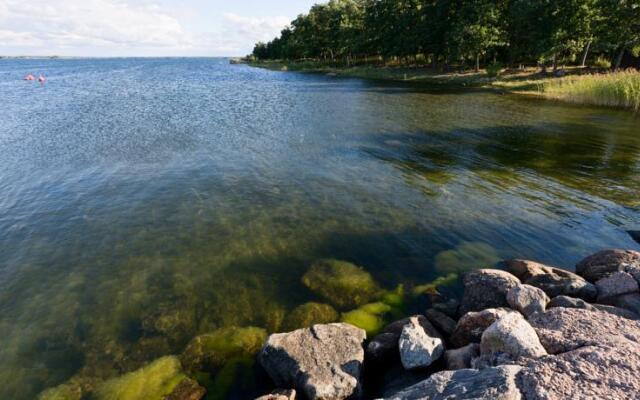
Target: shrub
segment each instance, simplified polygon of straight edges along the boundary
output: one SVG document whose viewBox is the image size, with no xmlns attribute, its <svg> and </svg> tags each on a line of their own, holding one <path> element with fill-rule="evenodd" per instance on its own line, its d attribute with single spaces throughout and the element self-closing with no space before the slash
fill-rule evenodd
<svg viewBox="0 0 640 400">
<path fill-rule="evenodd" d="M 493 63 L 495 64 L 488 65 L 486 68 L 487 75 L 490 77 L 496 77 L 500 75 L 503 69 L 503 65 L 500 63 Z"/>
</svg>

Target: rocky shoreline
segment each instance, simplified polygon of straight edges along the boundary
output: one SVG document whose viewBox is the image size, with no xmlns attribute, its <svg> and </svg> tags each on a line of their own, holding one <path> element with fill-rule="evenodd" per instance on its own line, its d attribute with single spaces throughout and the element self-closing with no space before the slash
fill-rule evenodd
<svg viewBox="0 0 640 400">
<path fill-rule="evenodd" d="M 284 321 L 270 335 L 260 327 L 224 327 L 190 339 L 179 356 L 165 356 L 121 376 L 108 371 L 82 370 L 65 383 L 40 393 L 39 400 L 191 400 L 229 398 L 228 388 L 235 381 L 263 383 L 231 398 L 255 398 L 260 392 L 276 389 L 257 400 L 424 399 L 640 399 L 640 252 L 625 250 L 604 250 L 579 261 L 573 272 L 527 260 L 510 260 L 500 263 L 502 269 L 479 269 L 464 274 L 462 296 L 442 295 L 441 289 L 461 283 L 456 273 L 406 291 L 402 285 L 391 291 L 382 289 L 367 271 L 348 262 L 333 260 L 316 260 L 300 280 L 322 303 L 308 302 L 291 310 Z M 162 316 L 142 323 L 150 333 L 142 339 L 153 341 L 181 326 L 179 317 Z M 425 312 L 407 316 L 406 298 L 427 299 Z"/>
<path fill-rule="evenodd" d="M 464 278 L 464 293 L 459 304 L 451 301 L 436 303 L 422 315 L 416 315 L 391 323 L 368 341 L 364 330 L 345 323 L 318 324 L 291 332 L 270 335 L 257 357 L 279 390 L 258 399 L 262 400 L 379 398 L 391 400 L 427 399 L 623 399 L 640 398 L 640 294 L 640 253 L 627 250 L 605 250 L 588 257 L 576 265 L 576 273 L 526 260 L 511 260 L 504 263 L 506 270 L 482 269 L 467 273 Z"/>
</svg>

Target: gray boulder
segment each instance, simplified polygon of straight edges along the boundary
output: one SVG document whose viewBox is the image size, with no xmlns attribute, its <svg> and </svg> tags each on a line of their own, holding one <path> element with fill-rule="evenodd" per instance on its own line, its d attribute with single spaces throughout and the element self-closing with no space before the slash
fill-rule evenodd
<svg viewBox="0 0 640 400">
<path fill-rule="evenodd" d="M 597 290 L 595 286 L 577 274 L 558 268 L 527 260 L 514 259 L 505 262 L 508 271 L 520 279 L 524 283 L 541 289 L 550 297 L 555 297 L 560 295 L 564 295 L 581 298 L 588 301 L 596 300 Z"/>
<path fill-rule="evenodd" d="M 519 387 L 525 399 L 530 400 L 569 399 L 637 399 L 640 392 L 640 382 L 637 378 L 640 374 L 640 354 L 638 347 L 627 343 L 621 343 L 614 346 L 608 345 L 582 347 L 578 349 L 555 356 L 544 357 L 530 362 L 521 372 L 518 378 Z"/>
<path fill-rule="evenodd" d="M 586 309 L 592 311 L 600 311 L 610 313 L 625 318 L 635 320 L 639 320 L 640 316 L 632 311 L 622 308 L 613 306 L 598 304 L 591 304 L 581 299 L 573 298 L 566 296 L 559 296 L 554 298 L 548 303 L 547 308 L 563 307 L 568 308 Z"/>
<path fill-rule="evenodd" d="M 433 308 L 426 310 L 425 316 L 439 331 L 448 336 L 452 334 L 456 327 L 456 321 L 447 315 Z"/>
<path fill-rule="evenodd" d="M 494 353 L 505 353 L 509 355 L 514 359 L 525 358 L 537 358 L 547 354 L 532 326 L 518 313 L 510 313 L 503 316 L 486 329 L 482 336 L 480 348 L 483 355 Z"/>
<path fill-rule="evenodd" d="M 640 343 L 640 321 L 635 321 L 604 312 L 561 307 L 559 308 L 552 308 L 541 314 L 535 314 L 529 319 L 529 323 L 533 326 L 544 348 L 551 354 L 557 354 L 571 351 L 580 347 L 591 346 L 598 346 L 625 341 Z"/>
<path fill-rule="evenodd" d="M 501 270 L 487 269 L 482 269 L 466 274 L 463 281 L 464 285 L 464 293 L 459 311 L 463 314 L 472 311 L 480 311 L 488 308 L 507 307 L 506 294 L 509 290 L 520 283 L 519 279 L 507 272 Z"/>
<path fill-rule="evenodd" d="M 450 338 L 450 343 L 455 347 L 463 347 L 470 343 L 480 343 L 481 337 L 485 329 L 491 325 L 499 318 L 504 315 L 513 311 L 507 308 L 498 308 L 494 309 L 488 309 L 477 312 L 470 312 L 462 316 L 457 323 L 454 331 Z"/>
<path fill-rule="evenodd" d="M 278 390 L 273 392 L 273 393 L 262 396 L 254 400 L 295 400 L 296 398 L 296 391 L 292 389 L 288 389 L 290 390 Z"/>
<path fill-rule="evenodd" d="M 476 343 L 472 343 L 464 347 L 458 349 L 448 350 L 446 351 L 444 356 L 447 370 L 467 369 L 471 367 L 471 362 L 474 358 L 478 357 L 480 352 L 480 345 Z"/>
<path fill-rule="evenodd" d="M 598 302 L 605 302 L 615 297 L 626 294 L 634 293 L 639 291 L 638 283 L 631 274 L 621 271 L 617 271 L 597 281 L 596 286 L 598 289 Z"/>
<path fill-rule="evenodd" d="M 401 362 L 405 369 L 410 370 L 420 368 L 425 368 L 429 366 L 443 355 L 444 351 L 444 345 L 441 338 L 429 335 L 422 326 L 417 317 L 412 317 L 407 325 L 404 326 L 398 342 Z"/>
<path fill-rule="evenodd" d="M 416 318 L 421 326 L 428 335 L 442 339 L 436 328 L 432 326 L 424 316 L 420 315 L 415 316 L 402 319 L 392 323 L 383 328 L 382 332 L 373 338 L 367 346 L 366 351 L 367 365 L 373 367 L 382 366 L 386 366 L 388 362 L 392 361 L 397 359 L 399 355 L 398 344 L 404 326 L 410 323 L 411 318 Z"/>
<path fill-rule="evenodd" d="M 516 384 L 516 378 L 522 367 L 518 366 L 502 366 L 494 368 L 489 368 L 481 370 L 465 369 L 454 371 L 444 371 L 431 375 L 428 379 L 406 389 L 386 399 L 388 400 L 442 400 L 446 399 L 467 400 L 520 400 L 522 396 Z"/>
<path fill-rule="evenodd" d="M 544 312 L 549 299 L 543 290 L 536 287 L 524 284 L 526 285 L 518 285 L 509 290 L 507 294 L 507 301 L 511 307 L 526 316 L 539 312 Z"/>
<path fill-rule="evenodd" d="M 269 337 L 258 357 L 259 361 L 278 387 L 294 388 L 310 399 L 345 399 L 353 396 L 357 398 L 360 394 L 360 379 L 364 354 L 362 344 L 366 337 L 365 331 L 347 324 L 314 325 L 313 327 L 282 334 L 274 334 Z"/>
<path fill-rule="evenodd" d="M 625 309 L 630 311 L 636 314 L 636 315 L 640 315 L 640 293 L 632 293 L 630 294 L 622 295 L 610 300 L 610 303 L 619 308 Z"/>
<path fill-rule="evenodd" d="M 598 252 L 580 261 L 576 266 L 576 272 L 589 281 L 595 282 L 617 271 L 627 271 L 640 269 L 640 252 L 629 250 L 610 249 Z"/>
</svg>

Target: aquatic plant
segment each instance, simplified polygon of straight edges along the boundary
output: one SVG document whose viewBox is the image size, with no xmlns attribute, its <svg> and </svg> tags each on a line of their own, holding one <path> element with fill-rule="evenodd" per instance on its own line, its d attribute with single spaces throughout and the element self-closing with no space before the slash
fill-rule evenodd
<svg viewBox="0 0 640 400">
<path fill-rule="evenodd" d="M 283 331 L 290 331 L 311 326 L 315 324 L 322 324 L 334 322 L 339 319 L 339 314 L 333 307 L 327 304 L 311 302 L 296 306 L 287 316 L 283 326 Z"/>
<path fill-rule="evenodd" d="M 176 356 L 168 356 L 159 359 L 140 369 L 116 378 L 107 381 L 99 385 L 93 396 L 96 400 L 162 400 L 173 391 L 176 386 L 187 377 L 182 371 L 180 362 Z"/>
<path fill-rule="evenodd" d="M 303 284 L 316 293 L 321 296 L 334 305 L 340 308 L 355 307 L 362 305 L 368 302 L 381 294 L 381 290 L 370 274 L 360 267 L 348 262 L 331 259 L 325 259 L 314 262 L 302 279 Z"/>
<path fill-rule="evenodd" d="M 182 364 L 186 370 L 191 372 L 200 371 L 215 372 L 222 367 L 229 359 L 246 356 L 253 356 L 258 352 L 266 339 L 267 333 L 265 329 L 254 327 L 224 327 L 214 332 L 198 336 L 192 339 L 180 357 Z"/>
<path fill-rule="evenodd" d="M 437 271 L 444 274 L 453 272 L 457 273 L 464 272 L 479 268 L 491 267 L 500 260 L 498 253 L 492 246 L 482 242 L 463 242 L 453 249 L 440 252 L 435 256 L 435 267 Z"/>
<path fill-rule="evenodd" d="M 458 281 L 459 275 L 456 273 L 449 273 L 451 274 L 437 278 L 432 282 L 414 287 L 412 294 L 416 296 L 424 294 L 434 295 L 439 293 L 438 291 L 438 287 L 449 286 L 454 284 Z"/>
<path fill-rule="evenodd" d="M 357 309 L 342 314 L 342 321 L 358 327 L 365 330 L 369 336 L 377 334 L 384 326 L 386 322 L 384 316 L 392 310 L 392 306 L 381 302 L 377 302 L 364 305 Z"/>
</svg>

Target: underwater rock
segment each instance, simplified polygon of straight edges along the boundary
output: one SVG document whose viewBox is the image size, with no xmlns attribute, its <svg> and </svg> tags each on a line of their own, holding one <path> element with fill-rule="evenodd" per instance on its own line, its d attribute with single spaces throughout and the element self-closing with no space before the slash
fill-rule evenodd
<svg viewBox="0 0 640 400">
<path fill-rule="evenodd" d="M 342 322 L 344 322 L 365 330 L 368 335 L 375 335 L 381 330 L 385 322 L 383 316 L 387 313 L 392 310 L 392 307 L 382 302 L 367 304 L 355 310 L 342 314 Z"/>
<path fill-rule="evenodd" d="M 325 299 L 335 306 L 341 308 L 358 307 L 369 302 L 380 295 L 382 291 L 370 274 L 363 269 L 353 264 L 348 262 L 330 259 L 315 261 L 302 278 L 302 283 L 311 290 Z"/>
<path fill-rule="evenodd" d="M 278 387 L 293 388 L 302 393 L 310 400 L 323 399 L 332 399 L 339 400 L 359 396 L 361 388 L 360 381 L 364 352 L 362 345 L 366 337 L 365 331 L 344 323 L 316 325 L 310 328 L 298 330 L 290 333 L 274 334 L 270 336 L 259 355 L 259 361 Z"/>
<path fill-rule="evenodd" d="M 339 314 L 333 307 L 327 304 L 311 302 L 296 306 L 287 316 L 283 326 L 283 331 L 290 331 L 311 326 L 317 324 L 323 324 L 335 322 L 339 319 Z"/>
<path fill-rule="evenodd" d="M 161 335 L 167 338 L 173 344 L 183 345 L 189 340 L 196 330 L 195 314 L 192 310 L 184 308 L 179 308 L 161 307 L 161 309 L 149 315 L 145 316 L 142 320 L 142 329 L 145 334 L 149 336 L 156 335 Z"/>
<path fill-rule="evenodd" d="M 437 271 L 443 274 L 453 273 L 461 273 L 473 270 L 482 267 L 489 267 L 493 266 L 501 260 L 496 250 L 491 246 L 482 242 L 463 242 L 453 249 L 444 251 L 437 254 L 435 258 L 435 267 Z"/>
<path fill-rule="evenodd" d="M 181 385 L 183 381 L 189 379 L 183 372 L 178 358 L 174 356 L 168 356 L 159 359 L 138 370 L 107 381 L 98 386 L 92 397 L 98 400 L 163 400 L 168 396 L 172 395 L 175 389 Z"/>
<path fill-rule="evenodd" d="M 601 251 L 585 258 L 576 265 L 576 272 L 590 282 L 595 282 L 617 271 L 625 271 L 630 272 L 629 269 L 640 269 L 640 252 L 629 250 L 610 249 Z"/>
<path fill-rule="evenodd" d="M 223 366 L 227 360 L 237 357 L 253 356 L 259 351 L 267 336 L 267 332 L 263 329 L 254 327 L 225 327 L 211 333 L 200 335 L 191 340 L 180 357 L 182 364 L 187 371 L 204 371 L 213 372 Z"/>
<path fill-rule="evenodd" d="M 203 398 L 206 393 L 206 389 L 199 385 L 195 380 L 187 378 L 182 380 L 173 390 L 170 394 L 162 400 L 199 400 Z"/>
<path fill-rule="evenodd" d="M 440 337 L 430 336 L 421 325 L 417 318 L 412 317 L 407 325 L 404 326 L 398 342 L 401 361 L 404 368 L 408 370 L 428 367 L 442 356 L 445 350 L 443 342 Z"/>
<path fill-rule="evenodd" d="M 82 400 L 87 398 L 88 394 L 92 392 L 100 381 L 99 379 L 77 375 L 73 377 L 68 381 L 58 386 L 45 390 L 38 396 L 38 400 Z"/>
<path fill-rule="evenodd" d="M 509 305 L 506 299 L 507 292 L 512 288 L 520 284 L 520 280 L 510 273 L 501 270 L 487 269 L 481 269 L 466 274 L 464 278 L 464 294 L 460 308 L 460 312 L 464 314 L 470 311 L 481 311 L 489 308 L 508 307 Z"/>
</svg>

